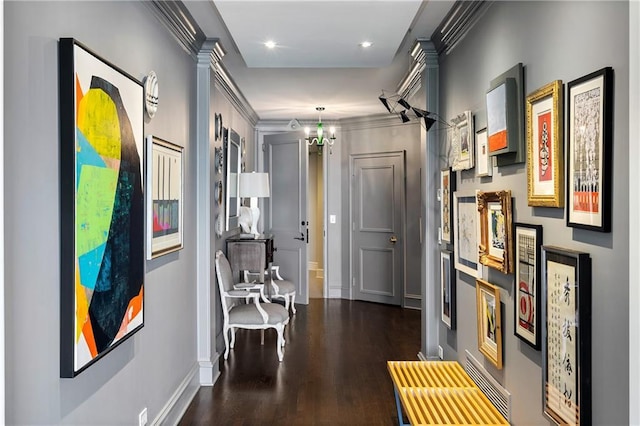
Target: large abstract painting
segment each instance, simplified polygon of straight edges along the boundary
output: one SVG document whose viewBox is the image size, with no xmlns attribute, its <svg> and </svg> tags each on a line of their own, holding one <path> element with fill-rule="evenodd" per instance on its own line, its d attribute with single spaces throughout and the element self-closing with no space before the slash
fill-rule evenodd
<svg viewBox="0 0 640 426">
<path fill-rule="evenodd" d="M 61 201 L 61 377 L 74 377 L 143 326 L 144 238 L 144 206 L 142 172 L 144 135 L 143 130 L 143 88 L 140 82 L 104 60 L 73 39 L 64 38 L 59 40 L 59 61 Z"/>
</svg>

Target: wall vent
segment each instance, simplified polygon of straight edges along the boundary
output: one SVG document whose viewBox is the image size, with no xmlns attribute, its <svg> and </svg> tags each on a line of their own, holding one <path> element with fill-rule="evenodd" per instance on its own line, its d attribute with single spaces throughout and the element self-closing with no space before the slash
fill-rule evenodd
<svg viewBox="0 0 640 426">
<path fill-rule="evenodd" d="M 485 368 L 480 364 L 478 360 L 474 358 L 468 350 L 465 350 L 466 356 L 465 370 L 476 384 L 493 404 L 496 408 L 505 418 L 509 422 L 511 422 L 511 394 L 491 376 Z"/>
</svg>

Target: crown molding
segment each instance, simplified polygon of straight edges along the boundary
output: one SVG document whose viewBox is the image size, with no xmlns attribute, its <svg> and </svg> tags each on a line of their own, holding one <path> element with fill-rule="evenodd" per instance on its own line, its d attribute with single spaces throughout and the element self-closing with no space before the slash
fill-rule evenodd
<svg viewBox="0 0 640 426">
<path fill-rule="evenodd" d="M 474 1 L 458 0 L 434 32 L 431 37 L 438 54 L 449 54 L 474 26 L 492 4 L 493 0 L 478 0 Z"/>
<path fill-rule="evenodd" d="M 165 0 L 152 0 L 146 3 L 158 19 L 173 36 L 181 47 L 198 63 L 202 62 L 202 55 L 208 55 L 210 65 L 215 73 L 215 81 L 222 93 L 238 112 L 253 126 L 259 121 L 259 117 L 228 73 L 221 61 L 225 54 L 224 50 L 219 40 L 214 38 L 207 38 L 188 10 L 181 1 Z"/>
<path fill-rule="evenodd" d="M 204 33 L 193 18 L 182 2 L 169 0 L 152 0 L 144 3 L 150 8 L 158 19 L 169 31 L 181 47 L 195 59 L 206 37 Z"/>
</svg>

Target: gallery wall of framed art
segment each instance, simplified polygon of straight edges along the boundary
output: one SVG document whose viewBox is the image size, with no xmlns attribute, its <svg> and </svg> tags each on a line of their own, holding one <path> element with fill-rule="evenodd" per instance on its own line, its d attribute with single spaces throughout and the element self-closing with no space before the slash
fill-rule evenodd
<svg viewBox="0 0 640 426">
<path fill-rule="evenodd" d="M 595 337 L 615 346 L 626 343 L 606 330 L 630 326 L 619 315 L 627 310 L 627 295 L 624 289 L 630 264 L 626 251 L 628 208 L 626 185 L 629 159 L 626 153 L 630 142 L 626 138 L 626 105 L 626 61 L 613 52 L 602 53 L 595 62 L 580 58 L 570 63 L 562 59 L 568 51 L 581 51 L 582 41 L 554 38 L 555 29 L 537 30 L 527 23 L 544 16 L 569 17 L 558 5 L 532 5 L 510 29 L 528 34 L 526 38 L 513 43 L 497 37 L 493 30 L 504 25 L 499 17 L 511 16 L 519 10 L 514 4 L 494 4 L 476 33 L 471 31 L 462 42 L 464 54 L 454 51 L 445 58 L 440 69 L 446 76 L 440 96 L 440 116 L 455 117 L 460 110 L 471 109 L 476 127 L 476 163 L 473 169 L 456 171 L 456 190 L 454 194 L 453 243 L 445 245 L 454 258 L 457 308 L 456 331 L 441 327 L 439 342 L 447 356 L 464 361 L 466 350 L 487 369 L 488 374 L 523 404 L 511 412 L 511 422 L 595 424 L 611 422 L 612 417 L 623 423 L 628 420 L 612 407 L 625 411 L 624 404 L 599 388 L 604 383 L 615 388 L 616 382 L 627 381 L 626 354 L 615 354 L 618 365 L 612 368 L 594 364 L 578 382 L 552 380 L 561 366 L 564 379 L 568 378 L 567 357 L 575 374 L 576 361 L 587 369 L 586 353 L 552 353 L 548 349 L 562 337 L 563 324 L 552 323 L 545 305 L 546 296 L 542 246 L 551 246 L 563 252 L 577 252 L 587 257 L 590 265 L 591 294 L 601 293 L 602 299 L 584 303 L 578 315 L 591 316 L 590 335 L 583 340 L 592 359 L 608 358 L 605 346 L 593 344 Z M 488 118 L 487 92 L 495 88 L 492 83 L 517 64 L 521 64 L 522 101 L 517 103 L 523 114 L 522 163 L 493 162 L 491 177 L 480 155 L 486 126 L 489 140 L 492 127 Z M 462 226 L 455 210 L 476 191 L 483 193 L 511 191 L 511 267 L 507 273 L 486 248 L 493 245 L 489 202 L 475 205 L 475 215 L 464 219 L 478 223 L 478 268 L 465 268 L 459 257 L 465 250 L 454 228 Z M 496 347 L 478 339 L 480 331 L 476 293 L 477 278 L 496 286 L 502 306 L 502 370 L 496 367 Z M 601 4 L 571 14 L 587 22 L 599 22 L 605 7 Z M 553 54 L 538 41 L 552 39 L 564 46 Z M 485 56 L 495 59 L 486 69 L 477 66 Z M 553 271 L 568 270 L 567 262 L 553 264 Z M 593 42 L 585 29 L 575 30 Z M 606 42 L 596 42 L 602 49 L 608 50 Z M 442 148 L 449 148 L 442 134 Z M 599 387 L 591 386 L 597 375 Z M 567 331 L 581 333 L 578 326 Z M 613 25 L 606 25 L 609 31 L 616 31 Z M 615 268 L 613 278 L 606 272 Z M 566 411 L 569 405 L 578 411 Z M 483 236 L 483 221 L 487 226 Z"/>
</svg>

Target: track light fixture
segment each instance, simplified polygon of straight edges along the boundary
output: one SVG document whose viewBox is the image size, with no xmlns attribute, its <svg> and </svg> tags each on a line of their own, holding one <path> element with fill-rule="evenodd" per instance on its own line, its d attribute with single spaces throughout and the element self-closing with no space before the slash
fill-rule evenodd
<svg viewBox="0 0 640 426">
<path fill-rule="evenodd" d="M 411 119 L 407 113 L 408 112 L 413 112 L 414 117 L 419 119 L 422 118 L 425 127 L 427 131 L 437 122 L 448 128 L 449 127 L 453 127 L 443 119 L 436 113 L 424 110 L 410 105 L 407 100 L 398 94 L 388 95 L 383 91 L 379 98 L 380 101 L 390 114 L 398 114 L 403 123 L 411 121 Z M 405 109 L 398 111 L 398 105 Z"/>
</svg>

